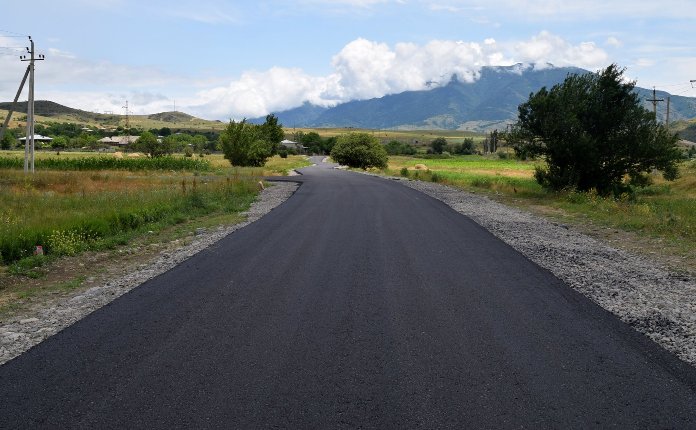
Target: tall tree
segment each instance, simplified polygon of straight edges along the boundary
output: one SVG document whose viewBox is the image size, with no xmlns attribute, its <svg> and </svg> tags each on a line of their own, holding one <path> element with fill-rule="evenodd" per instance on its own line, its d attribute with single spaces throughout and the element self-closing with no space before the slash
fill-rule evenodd
<svg viewBox="0 0 696 430">
<path fill-rule="evenodd" d="M 267 115 L 264 123 L 260 125 L 258 130 L 260 139 L 265 141 L 271 145 L 272 154 L 277 152 L 278 147 L 280 143 L 284 138 L 284 133 L 282 124 L 279 124 L 278 119 L 274 114 Z"/>
<path fill-rule="evenodd" d="M 662 170 L 664 177 L 669 180 L 677 178 L 677 164 L 681 154 L 676 145 L 677 137 L 656 121 L 652 113 L 643 108 L 637 95 L 634 91 L 635 82 L 624 82 L 623 71 L 613 64 L 601 72 L 578 75 L 569 75 L 563 83 L 556 85 L 549 90 L 544 87 L 536 93 L 531 94 L 528 101 L 519 106 L 519 117 L 513 132 L 507 136 L 519 154 L 525 156 L 543 156 L 547 163 L 547 168 L 538 168 L 535 174 L 537 181 L 547 188 L 554 189 L 572 188 L 584 191 L 592 189 L 603 195 L 625 191 L 632 185 L 645 185 L 648 181 L 647 173 L 655 169 Z"/>
</svg>

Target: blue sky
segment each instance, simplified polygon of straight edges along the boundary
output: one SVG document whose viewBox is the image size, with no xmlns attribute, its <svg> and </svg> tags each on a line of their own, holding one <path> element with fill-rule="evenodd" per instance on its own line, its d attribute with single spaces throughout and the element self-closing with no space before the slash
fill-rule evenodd
<svg viewBox="0 0 696 430">
<path fill-rule="evenodd" d="M 425 88 L 426 81 L 445 82 L 454 72 L 473 81 L 482 66 L 513 64 L 517 62 L 574 66 L 595 70 L 614 63 L 627 68 L 626 75 L 643 87 L 656 86 L 673 94 L 696 97 L 689 80 L 696 79 L 696 9 L 693 0 L 634 1 L 618 0 L 576 0 L 572 2 L 552 0 L 269 0 L 247 1 L 200 0 L 193 1 L 77 0 L 32 1 L 31 5 L 3 0 L 0 10 L 5 18 L 0 26 L 0 100 L 12 100 L 27 64 L 19 62 L 17 47 L 26 46 L 26 38 L 16 36 L 31 35 L 47 61 L 37 63 L 36 97 L 92 111 L 122 113 L 126 99 L 133 113 L 152 113 L 176 109 L 210 119 L 253 117 L 297 106 L 306 100 L 324 105 Z"/>
</svg>

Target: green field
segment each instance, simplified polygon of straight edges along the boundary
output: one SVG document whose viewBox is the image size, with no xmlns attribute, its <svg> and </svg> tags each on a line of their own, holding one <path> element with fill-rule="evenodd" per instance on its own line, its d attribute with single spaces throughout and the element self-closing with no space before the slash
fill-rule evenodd
<svg viewBox="0 0 696 430">
<path fill-rule="evenodd" d="M 617 199 L 599 197 L 595 193 L 551 192 L 542 189 L 533 178 L 535 162 L 472 155 L 442 159 L 429 159 L 392 156 L 389 161 L 388 175 L 403 176 L 405 167 L 410 178 L 440 182 L 473 192 L 484 193 L 509 204 L 518 206 L 572 223 L 607 227 L 633 233 L 646 240 L 646 245 L 659 244 L 659 250 L 649 250 L 649 252 L 672 252 L 684 260 L 687 267 L 696 268 L 693 259 L 688 257 L 696 251 L 696 161 L 685 162 L 680 166 L 681 177 L 673 182 L 667 182 L 657 173 L 652 175 L 653 185 Z M 429 170 L 414 170 L 417 164 L 425 165 Z"/>
</svg>

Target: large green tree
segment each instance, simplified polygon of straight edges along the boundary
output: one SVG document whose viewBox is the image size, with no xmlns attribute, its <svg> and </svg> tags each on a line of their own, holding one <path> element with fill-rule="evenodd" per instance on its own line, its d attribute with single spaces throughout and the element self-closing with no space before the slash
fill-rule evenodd
<svg viewBox="0 0 696 430">
<path fill-rule="evenodd" d="M 634 92 L 635 82 L 626 82 L 623 77 L 623 71 L 614 64 L 599 72 L 568 76 L 563 83 L 555 85 L 549 90 L 544 87 L 539 91 L 530 95 L 529 100 L 519 106 L 519 117 L 514 131 L 508 134 L 508 141 L 521 156 L 542 156 L 548 165 L 544 168 L 538 168 L 535 174 L 537 181 L 545 187 L 556 190 L 570 188 L 584 191 L 595 189 L 602 195 L 624 191 L 632 185 L 644 185 L 648 183 L 647 173 L 655 169 L 661 170 L 666 179 L 671 180 L 677 177 L 677 164 L 681 154 L 676 145 L 677 137 L 656 121 L 654 115 L 642 107 L 638 95 Z"/>
<path fill-rule="evenodd" d="M 376 137 L 368 133 L 356 133 L 349 133 L 338 136 L 337 140 L 330 153 L 333 160 L 339 163 L 350 167 L 366 169 L 371 167 L 382 168 L 386 168 L 388 160 L 387 152 Z"/>
<path fill-rule="evenodd" d="M 245 119 L 240 122 L 230 121 L 226 128 L 220 135 L 219 139 L 225 158 L 228 159 L 233 166 L 252 166 L 257 167 L 265 165 L 267 159 L 272 155 L 274 144 L 263 139 L 263 133 L 261 133 L 261 127 L 248 124 Z"/>
</svg>

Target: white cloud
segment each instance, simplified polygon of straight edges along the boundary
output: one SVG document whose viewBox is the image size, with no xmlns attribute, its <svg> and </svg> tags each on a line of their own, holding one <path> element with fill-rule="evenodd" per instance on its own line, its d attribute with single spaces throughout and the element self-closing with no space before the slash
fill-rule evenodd
<svg viewBox="0 0 696 430">
<path fill-rule="evenodd" d="M 236 118 L 261 116 L 273 111 L 283 110 L 297 106 L 304 101 L 309 101 L 314 104 L 327 106 L 335 104 L 339 101 L 326 96 L 326 91 L 332 84 L 333 76 L 325 77 L 313 77 L 298 69 L 276 67 L 264 72 L 246 72 L 240 78 L 226 86 L 201 91 L 192 98 L 184 101 L 197 113 L 221 119 L 231 117 Z"/>
<path fill-rule="evenodd" d="M 423 90 L 434 84 L 446 84 L 455 73 L 461 80 L 471 82 L 477 79 L 482 66 L 508 66 L 518 62 L 536 63 L 543 68 L 548 62 L 558 66 L 578 66 L 594 70 L 607 65 L 609 61 L 607 53 L 593 43 L 587 42 L 575 45 L 545 31 L 524 42 L 501 44 L 492 39 L 485 39 L 483 43 L 445 40 L 435 40 L 423 45 L 408 43 L 399 43 L 393 46 L 361 38 L 348 43 L 332 60 L 333 72 L 327 76 L 313 77 L 298 69 L 274 68 L 264 72 L 248 72 L 226 86 L 200 92 L 197 97 L 205 101 L 197 106 L 198 112 L 208 112 L 218 118 L 225 115 L 234 117 L 257 116 L 298 106 L 305 101 L 324 106 L 357 99 L 367 99 L 410 90 Z"/>
<path fill-rule="evenodd" d="M 527 63 L 534 63 L 543 64 L 548 62 L 556 66 L 576 66 L 590 69 L 594 69 L 605 65 L 609 62 L 609 58 L 608 54 L 592 42 L 584 42 L 577 45 L 573 45 L 563 39 L 548 32 L 544 31 L 528 41 L 517 43 L 515 49 L 519 61 Z"/>
<path fill-rule="evenodd" d="M 609 36 L 611 37 L 608 37 L 605 43 L 610 46 L 618 48 L 623 46 L 623 42 L 617 38 L 613 36 Z"/>
<path fill-rule="evenodd" d="M 557 0 L 422 0 L 433 10 L 439 10 L 449 12 L 467 12 L 474 10 L 490 13 L 493 17 L 501 11 L 506 11 L 517 16 L 522 20 L 546 20 L 550 18 L 561 20 L 566 19 L 575 20 L 579 19 L 634 18 L 672 18 L 683 19 L 696 17 L 696 10 L 693 6 L 693 0 L 664 0 L 660 2 L 625 0 L 581 0 L 575 1 Z"/>
</svg>

